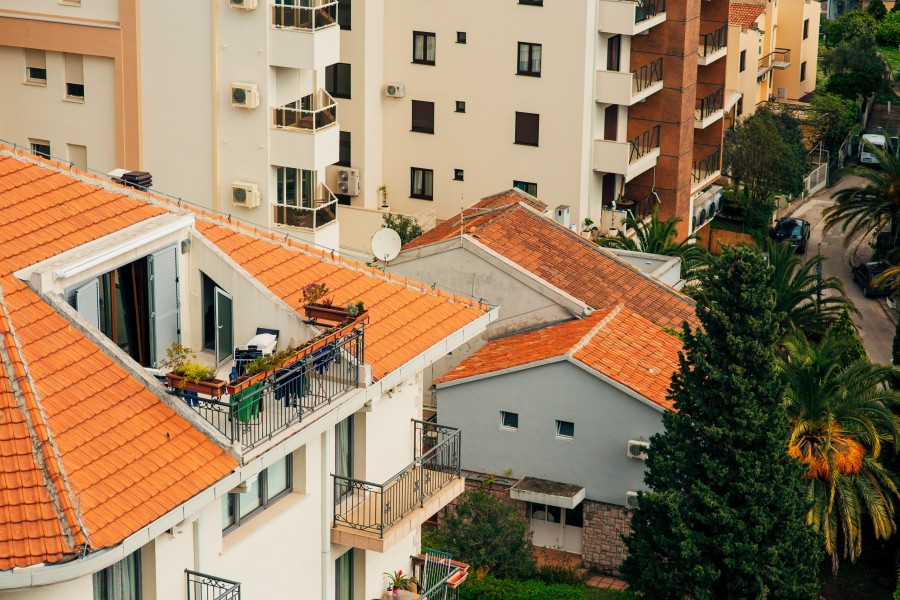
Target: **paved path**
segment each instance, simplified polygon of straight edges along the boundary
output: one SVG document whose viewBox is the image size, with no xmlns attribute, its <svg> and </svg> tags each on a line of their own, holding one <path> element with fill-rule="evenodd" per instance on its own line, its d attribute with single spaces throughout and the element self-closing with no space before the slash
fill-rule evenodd
<svg viewBox="0 0 900 600">
<path fill-rule="evenodd" d="M 841 189 L 862 184 L 865 180 L 856 176 L 845 176 L 834 187 L 824 190 L 795 211 L 792 216 L 805 219 L 810 222 L 812 229 L 807 256 L 813 256 L 817 250 L 828 258 L 823 265 L 823 275 L 839 277 L 843 281 L 846 293 L 860 311 L 860 315 L 854 315 L 853 319 L 859 329 L 865 348 L 873 362 L 886 364 L 891 362 L 891 349 L 894 332 L 894 325 L 889 316 L 884 300 L 865 298 L 856 284 L 852 280 L 851 265 L 869 258 L 872 251 L 866 242 L 860 244 L 855 241 L 845 249 L 842 244 L 844 236 L 837 227 L 823 236 L 822 211 L 833 203 L 831 196 Z"/>
</svg>

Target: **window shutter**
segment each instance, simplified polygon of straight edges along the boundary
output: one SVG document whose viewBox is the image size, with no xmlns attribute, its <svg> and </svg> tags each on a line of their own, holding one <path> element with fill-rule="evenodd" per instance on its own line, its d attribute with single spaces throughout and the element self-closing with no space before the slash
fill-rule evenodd
<svg viewBox="0 0 900 600">
<path fill-rule="evenodd" d="M 419 132 L 434 133 L 434 102 L 418 101 L 412 100 L 412 130 Z"/>
<path fill-rule="evenodd" d="M 537 146 L 539 139 L 539 114 L 516 112 L 515 141 L 517 144 L 521 144 Z"/>
<path fill-rule="evenodd" d="M 33 68 L 46 69 L 46 54 L 44 50 L 25 49 L 26 68 Z"/>
<path fill-rule="evenodd" d="M 177 247 L 173 245 L 151 254 L 148 258 L 148 266 L 150 309 L 151 366 L 156 368 L 166 355 L 166 350 L 172 343 L 180 340 L 178 307 L 179 307 L 177 269 Z"/>
<path fill-rule="evenodd" d="M 83 66 L 83 55 L 65 53 L 65 75 L 66 83 L 77 84 L 84 85 Z"/>
<path fill-rule="evenodd" d="M 99 284 L 99 279 L 94 279 L 76 288 L 74 294 L 75 308 L 79 314 L 93 326 L 98 329 L 100 328 Z"/>
</svg>

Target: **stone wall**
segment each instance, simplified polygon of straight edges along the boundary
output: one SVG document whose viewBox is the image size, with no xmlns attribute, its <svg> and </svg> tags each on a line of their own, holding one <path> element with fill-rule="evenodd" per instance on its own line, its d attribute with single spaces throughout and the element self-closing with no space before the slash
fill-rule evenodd
<svg viewBox="0 0 900 600">
<path fill-rule="evenodd" d="M 583 544 L 582 558 L 586 566 L 604 573 L 618 574 L 620 565 L 626 554 L 626 547 L 621 537 L 630 533 L 630 517 L 626 515 L 625 508 L 621 506 L 608 504 L 585 499 L 584 503 Z"/>
</svg>

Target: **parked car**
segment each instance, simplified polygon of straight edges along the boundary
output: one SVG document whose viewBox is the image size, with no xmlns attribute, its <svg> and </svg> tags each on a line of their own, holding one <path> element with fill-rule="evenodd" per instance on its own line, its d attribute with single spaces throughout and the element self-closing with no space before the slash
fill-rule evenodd
<svg viewBox="0 0 900 600">
<path fill-rule="evenodd" d="M 868 297 L 879 296 L 886 296 L 894 293 L 897 287 L 897 279 L 893 277 L 879 286 L 875 285 L 875 280 L 887 269 L 891 266 L 887 262 L 881 261 L 876 262 L 860 263 L 852 268 L 853 279 L 860 287 L 864 296 Z"/>
<path fill-rule="evenodd" d="M 783 218 L 778 221 L 770 234 L 776 242 L 788 242 L 790 246 L 796 249 L 798 253 L 802 254 L 806 252 L 811 229 L 810 223 L 805 220 L 797 218 Z"/>
<path fill-rule="evenodd" d="M 860 162 L 864 164 L 881 164 L 872 150 L 887 151 L 887 141 L 884 135 L 876 134 L 864 134 L 862 137 L 862 143 L 860 147 Z"/>
</svg>

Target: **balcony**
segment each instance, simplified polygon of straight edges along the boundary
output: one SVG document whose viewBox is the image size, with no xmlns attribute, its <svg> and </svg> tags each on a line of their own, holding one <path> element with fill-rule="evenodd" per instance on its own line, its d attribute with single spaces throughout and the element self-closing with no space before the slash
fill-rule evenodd
<svg viewBox="0 0 900 600">
<path fill-rule="evenodd" d="M 776 48 L 776 50 L 759 59 L 758 64 L 758 69 L 757 78 L 759 79 L 766 75 L 770 70 L 775 69 L 783 70 L 789 68 L 791 63 L 790 49 Z"/>
<path fill-rule="evenodd" d="M 594 140 L 593 169 L 600 172 L 622 174 L 626 182 L 655 166 L 660 153 L 660 126 L 656 125 L 642 134 L 627 142 L 623 142 L 604 140 Z"/>
<path fill-rule="evenodd" d="M 319 193 L 314 200 L 314 206 L 299 206 L 284 204 L 271 204 L 274 212 L 273 223 L 277 226 L 290 227 L 307 230 L 316 230 L 336 221 L 336 216 L 338 204 L 336 197 L 326 185 L 318 184 Z"/>
<path fill-rule="evenodd" d="M 721 154 L 721 150 L 717 149 L 701 160 L 692 162 L 692 190 L 697 190 L 711 183 L 720 176 L 721 172 L 720 160 Z"/>
<path fill-rule="evenodd" d="M 308 101 L 295 101 L 283 106 L 272 108 L 270 136 L 270 163 L 283 166 L 311 170 L 320 170 L 337 161 L 339 157 L 339 130 L 337 126 L 337 104 L 327 91 L 321 90 L 308 97 Z"/>
<path fill-rule="evenodd" d="M 695 109 L 695 118 L 694 125 L 695 129 L 704 129 L 722 118 L 724 114 L 724 87 L 720 87 L 715 91 L 707 96 L 696 100 Z"/>
<path fill-rule="evenodd" d="M 598 31 L 605 33 L 631 35 L 636 35 L 648 30 L 666 20 L 666 0 L 598 0 Z"/>
<path fill-rule="evenodd" d="M 596 74 L 595 95 L 597 102 L 630 106 L 645 99 L 663 87 L 662 59 L 661 57 L 630 73 L 598 70 Z"/>
<path fill-rule="evenodd" d="M 311 6 L 295 6 L 277 3 L 269 5 L 271 26 L 268 43 L 268 56 L 270 65 L 284 67 L 310 70 L 323 68 L 340 60 L 339 28 L 337 24 L 338 1 L 310 0 Z"/>
<path fill-rule="evenodd" d="M 316 101 L 308 108 L 302 108 L 303 101 L 295 101 L 281 107 L 272 108 L 273 120 L 273 126 L 279 129 L 285 129 L 313 133 L 337 124 L 337 103 L 329 93 L 323 89 L 313 96 Z"/>
<path fill-rule="evenodd" d="M 708 33 L 700 35 L 698 46 L 698 64 L 702 66 L 708 65 L 721 58 L 727 54 L 727 25 L 724 25 L 718 29 Z"/>
<path fill-rule="evenodd" d="M 457 592 L 458 587 L 464 582 L 468 575 L 469 565 L 453 560 L 450 554 L 429 549 L 425 554 L 419 554 L 412 557 L 412 571 L 421 586 L 418 598 L 422 600 L 454 600 L 458 597 Z"/>
<path fill-rule="evenodd" d="M 425 520 L 445 506 L 464 491 L 464 480 L 460 475 L 461 438 L 459 429 L 413 419 L 415 431 L 414 461 L 384 483 L 375 483 L 333 474 L 335 506 L 331 542 L 382 553 L 411 532 L 418 529 Z"/>
<path fill-rule="evenodd" d="M 241 596 L 240 583 L 209 575 L 189 570 L 185 570 L 187 582 L 187 596 L 188 600 L 240 600 Z"/>
</svg>

